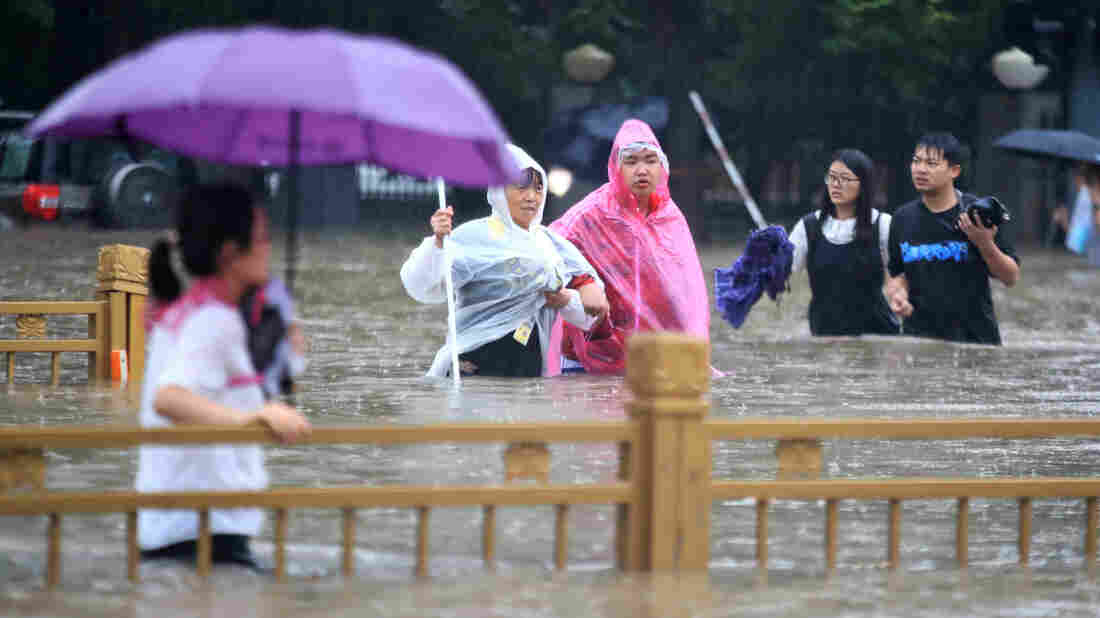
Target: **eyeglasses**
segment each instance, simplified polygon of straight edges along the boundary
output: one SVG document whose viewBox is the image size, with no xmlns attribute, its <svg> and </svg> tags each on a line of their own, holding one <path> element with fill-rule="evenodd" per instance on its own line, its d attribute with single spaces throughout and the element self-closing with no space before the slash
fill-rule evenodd
<svg viewBox="0 0 1100 618">
<path fill-rule="evenodd" d="M 859 182 L 859 178 L 839 175 L 828 173 L 824 176 L 824 181 L 826 185 L 831 185 L 844 186 Z"/>
</svg>

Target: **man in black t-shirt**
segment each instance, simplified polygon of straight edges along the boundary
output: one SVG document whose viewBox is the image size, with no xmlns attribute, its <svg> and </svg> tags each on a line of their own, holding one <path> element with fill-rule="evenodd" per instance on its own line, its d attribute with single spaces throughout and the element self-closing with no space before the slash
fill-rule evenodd
<svg viewBox="0 0 1100 618">
<path fill-rule="evenodd" d="M 982 222 L 962 215 L 963 204 L 975 198 L 957 191 L 954 184 L 961 171 L 962 145 L 949 133 L 929 133 L 918 140 L 911 163 L 911 174 L 914 185 L 921 197 L 898 208 L 893 215 L 889 236 L 889 276 L 886 295 L 892 310 L 904 319 L 903 334 L 962 342 L 1000 345 L 1001 339 L 993 305 L 989 280 L 992 276 L 1010 287 L 1016 283 L 1020 275 L 1019 260 L 1014 250 L 997 226 L 985 227 Z"/>
</svg>

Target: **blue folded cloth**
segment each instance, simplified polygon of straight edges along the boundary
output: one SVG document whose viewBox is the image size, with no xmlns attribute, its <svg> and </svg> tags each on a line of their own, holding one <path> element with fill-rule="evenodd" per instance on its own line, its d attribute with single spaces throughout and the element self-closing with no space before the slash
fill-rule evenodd
<svg viewBox="0 0 1100 618">
<path fill-rule="evenodd" d="M 739 328 L 745 320 L 751 308 L 765 292 L 775 301 L 786 288 L 792 267 L 794 247 L 781 226 L 771 226 L 764 229 L 754 231 L 750 234 L 744 253 L 732 263 L 731 268 L 718 268 L 714 269 L 716 304 L 724 319 L 735 328 Z"/>
</svg>

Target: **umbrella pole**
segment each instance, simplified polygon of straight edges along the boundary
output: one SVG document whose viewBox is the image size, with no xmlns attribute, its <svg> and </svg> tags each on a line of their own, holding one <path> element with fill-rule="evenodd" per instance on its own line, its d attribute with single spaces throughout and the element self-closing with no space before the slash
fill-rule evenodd
<svg viewBox="0 0 1100 618">
<path fill-rule="evenodd" d="M 292 296 L 296 271 L 296 265 L 298 250 L 297 242 L 298 210 L 300 202 L 299 187 L 300 122 L 301 116 L 299 110 L 291 110 L 289 116 L 289 135 L 288 146 L 289 150 L 287 178 L 287 217 L 286 256 L 286 288 Z"/>
<path fill-rule="evenodd" d="M 457 332 L 455 298 L 452 268 L 452 256 L 450 248 L 449 237 L 443 237 L 443 245 L 445 272 L 445 291 L 447 299 L 448 313 L 448 329 L 449 347 L 451 359 L 451 372 L 455 387 L 460 386 L 460 374 L 457 344 Z M 445 186 L 442 177 L 437 177 L 436 184 L 440 210 L 446 208 Z"/>
</svg>

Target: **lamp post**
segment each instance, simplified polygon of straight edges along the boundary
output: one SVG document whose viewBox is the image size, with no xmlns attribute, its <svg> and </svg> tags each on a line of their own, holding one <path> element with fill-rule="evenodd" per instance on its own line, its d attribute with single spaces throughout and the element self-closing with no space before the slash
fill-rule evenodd
<svg viewBox="0 0 1100 618">
<path fill-rule="evenodd" d="M 568 52 L 563 55 L 563 63 L 566 74 L 573 80 L 584 83 L 595 83 L 603 80 L 615 65 L 615 59 L 613 55 L 593 44 L 589 43 L 580 46 Z"/>
<path fill-rule="evenodd" d="M 556 197 L 562 197 L 568 193 L 573 183 L 573 174 L 568 170 L 559 166 L 554 166 L 549 170 L 547 183 L 549 191 Z"/>
<path fill-rule="evenodd" d="M 563 72 L 568 79 L 555 83 L 550 89 L 550 117 L 575 114 L 599 101 L 598 90 L 614 68 L 617 60 L 614 55 L 592 43 L 585 43 L 562 54 L 561 60 Z M 582 193 L 595 187 L 585 180 L 585 173 L 576 169 L 577 159 L 571 164 L 566 161 L 569 157 L 558 156 L 565 153 L 556 151 L 547 153 L 550 163 L 547 182 L 550 193 L 564 205 L 568 205 L 574 193 Z M 564 209 L 556 203 L 548 207 L 551 211 L 547 215 L 559 216 Z"/>
<path fill-rule="evenodd" d="M 1013 46 L 994 55 L 990 63 L 990 69 L 999 83 L 1012 92 L 1008 94 L 992 95 L 999 101 L 991 119 L 995 125 L 1001 125 L 996 132 L 1023 127 L 1052 128 L 1052 120 L 1058 116 L 1061 102 L 1058 96 L 1051 93 L 1031 93 L 1051 73 L 1048 66 L 1036 63 L 1032 56 L 1018 47 Z M 1037 162 L 990 157 L 985 165 L 990 166 L 987 189 L 999 195 L 1009 203 L 1018 221 L 1016 226 L 1018 243 L 1042 243 L 1045 236 L 1038 231 L 1043 224 L 1044 214 L 1054 197 L 1051 184 L 1047 182 L 1050 171 Z"/>
<path fill-rule="evenodd" d="M 1049 66 L 1035 64 L 1033 57 L 1016 46 L 996 54 L 993 58 L 991 64 L 992 71 L 1000 83 L 1009 89 L 1018 90 L 1030 90 L 1043 81 L 1049 72 Z"/>
</svg>

